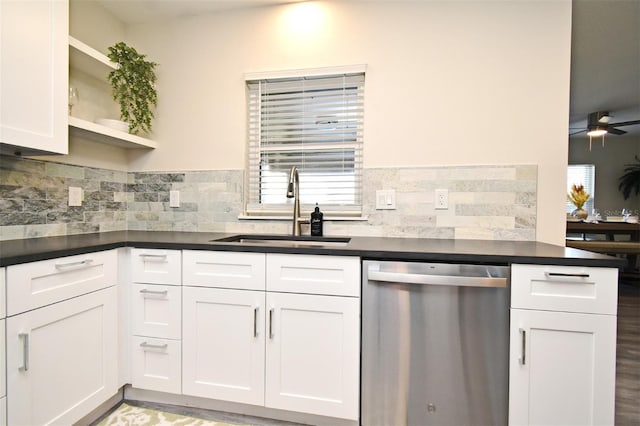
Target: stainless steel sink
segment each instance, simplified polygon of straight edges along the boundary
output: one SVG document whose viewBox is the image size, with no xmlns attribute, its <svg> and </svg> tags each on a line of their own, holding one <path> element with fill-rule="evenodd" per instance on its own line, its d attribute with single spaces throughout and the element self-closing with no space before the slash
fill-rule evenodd
<svg viewBox="0 0 640 426">
<path fill-rule="evenodd" d="M 277 235 L 252 235 L 236 235 L 229 237 L 211 240 L 209 242 L 220 242 L 235 243 L 251 245 L 265 245 L 285 247 L 344 247 L 350 242 L 351 238 L 327 237 L 311 237 L 299 236 Z"/>
</svg>

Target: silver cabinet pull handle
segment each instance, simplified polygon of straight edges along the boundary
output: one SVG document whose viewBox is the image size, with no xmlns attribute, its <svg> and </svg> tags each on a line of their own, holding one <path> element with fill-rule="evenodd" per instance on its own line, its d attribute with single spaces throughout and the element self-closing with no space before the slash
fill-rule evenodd
<svg viewBox="0 0 640 426">
<path fill-rule="evenodd" d="M 525 365 L 526 363 L 526 330 L 522 328 L 519 328 L 519 332 L 521 336 L 521 357 L 519 357 L 519 361 L 520 365 Z"/>
<path fill-rule="evenodd" d="M 62 269 L 70 267 L 83 266 L 89 266 L 93 261 L 93 259 L 85 259 L 85 260 L 73 262 L 65 263 L 56 263 L 55 266 L 56 269 Z"/>
<path fill-rule="evenodd" d="M 548 278 L 553 277 L 577 278 L 589 278 L 590 276 L 589 274 L 583 273 L 565 273 L 549 272 L 545 272 L 545 274 Z"/>
<path fill-rule="evenodd" d="M 145 259 L 153 259 L 159 261 L 166 261 L 167 259 L 167 254 L 148 254 L 143 253 L 139 254 L 139 256 Z"/>
<path fill-rule="evenodd" d="M 140 291 L 143 295 L 147 294 L 152 295 L 160 295 L 165 296 L 168 294 L 168 290 L 155 290 L 141 289 Z"/>
<path fill-rule="evenodd" d="M 269 311 L 269 335 L 270 339 L 273 339 L 274 335 L 273 330 L 273 318 L 274 308 L 271 308 Z"/>
<path fill-rule="evenodd" d="M 168 346 L 169 345 L 165 343 L 165 344 L 158 345 L 150 344 L 146 342 L 144 342 L 139 345 L 144 349 L 151 349 L 166 350 Z"/>
<path fill-rule="evenodd" d="M 29 334 L 27 333 L 20 333 L 19 332 L 18 337 L 23 340 L 23 365 L 19 367 L 19 371 L 23 371 L 25 372 L 29 370 Z"/>
<path fill-rule="evenodd" d="M 254 337 L 258 337 L 257 322 L 258 313 L 259 307 L 255 307 L 254 310 L 254 318 L 253 331 L 253 335 Z"/>
</svg>

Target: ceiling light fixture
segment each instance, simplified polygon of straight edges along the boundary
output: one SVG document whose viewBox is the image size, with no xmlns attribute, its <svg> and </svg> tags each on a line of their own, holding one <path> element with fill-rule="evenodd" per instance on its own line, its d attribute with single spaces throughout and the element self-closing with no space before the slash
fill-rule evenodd
<svg viewBox="0 0 640 426">
<path fill-rule="evenodd" d="M 607 132 L 607 128 L 598 126 L 592 126 L 587 133 L 588 136 L 593 137 L 603 136 L 608 133 Z"/>
<path fill-rule="evenodd" d="M 590 125 L 587 134 L 589 137 L 589 151 L 591 151 L 592 145 L 592 138 L 602 136 L 602 145 L 604 148 L 604 136 L 608 133 L 607 131 L 607 127 L 604 126 Z"/>
</svg>

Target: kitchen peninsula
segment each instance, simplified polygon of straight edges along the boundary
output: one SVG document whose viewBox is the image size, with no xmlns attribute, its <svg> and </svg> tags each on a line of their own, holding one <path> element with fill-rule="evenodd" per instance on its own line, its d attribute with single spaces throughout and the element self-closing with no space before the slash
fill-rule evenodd
<svg viewBox="0 0 640 426">
<path fill-rule="evenodd" d="M 355 237 L 342 246 L 287 246 L 258 243 L 219 241 L 234 235 L 215 233 L 120 231 L 0 242 L 0 267 L 7 286 L 7 409 L 10 422 L 39 424 L 38 417 L 75 422 L 94 411 L 103 412 L 122 397 L 221 410 L 316 424 L 358 424 L 359 378 L 348 374 L 330 388 L 331 397 L 308 383 L 323 383 L 324 376 L 359 372 L 359 331 L 360 265 L 365 259 L 509 266 L 511 270 L 511 295 L 509 418 L 511 424 L 525 424 L 541 418 L 593 419 L 594 424 L 612 422 L 615 378 L 615 328 L 618 269 L 626 264 L 623 260 L 590 252 L 535 242 Z M 285 370 L 271 370 L 269 357 L 298 353 L 294 343 L 267 351 L 265 360 L 256 365 L 263 378 L 238 392 L 203 379 L 216 371 L 197 362 L 206 352 L 208 360 L 220 351 L 197 340 L 198 335 L 213 333 L 210 321 L 198 323 L 197 316 L 227 311 L 206 310 L 193 317 L 193 313 L 233 301 L 233 306 L 246 306 L 246 312 L 227 324 L 243 324 L 252 317 L 253 331 L 246 345 L 269 345 L 291 329 L 272 329 L 274 319 L 278 327 L 286 327 L 282 316 L 289 308 L 303 324 L 320 311 L 340 313 L 345 330 L 315 336 L 311 348 L 321 344 L 323 356 L 313 361 L 324 374 L 305 378 L 304 394 L 315 395 L 312 400 L 272 386 L 281 382 L 268 379 L 273 375 L 291 378 L 299 358 L 289 358 L 292 365 L 280 364 Z M 97 383 L 85 390 L 95 396 L 73 406 L 64 400 L 38 411 L 39 402 L 23 386 L 27 382 L 44 392 L 51 383 L 25 367 L 26 347 L 33 347 L 30 366 L 48 362 L 37 355 L 44 347 L 43 332 L 66 339 L 82 337 L 86 327 L 96 327 L 91 336 L 102 336 L 109 344 L 85 336 L 87 353 L 97 352 L 85 361 L 80 354 L 69 354 L 73 366 L 88 375 L 97 369 L 103 372 Z M 554 340 L 547 338 L 550 327 L 580 348 L 598 341 L 593 357 L 581 358 L 562 345 L 567 357 L 544 361 L 537 357 L 554 350 Z M 569 411 L 549 405 L 555 394 L 545 395 L 551 389 L 570 390 L 580 397 Z M 172 319 L 147 322 L 144 316 L 151 303 L 166 303 Z M 579 378 L 558 380 L 557 373 L 548 375 L 569 360 L 582 377 L 594 377 L 590 385 Z M 63 363 L 57 369 L 66 372 L 62 346 L 49 354 Z M 166 356 L 169 363 L 160 373 L 154 357 Z M 19 408 L 15 403 L 30 400 L 34 411 Z M 245 364 L 227 365 L 226 371 L 246 370 Z M 75 320 L 84 312 L 93 313 L 78 324 Z M 530 375 L 544 378 L 529 386 Z M 221 278 L 222 286 L 214 284 L 213 277 Z M 66 336 L 63 325 L 75 331 Z M 223 342 L 225 333 L 212 341 Z M 340 345 L 333 344 L 338 337 L 344 340 Z M 170 328 L 157 328 L 164 321 Z M 275 268 L 286 275 L 274 275 Z M 64 380 L 71 387 L 74 379 Z"/>
</svg>

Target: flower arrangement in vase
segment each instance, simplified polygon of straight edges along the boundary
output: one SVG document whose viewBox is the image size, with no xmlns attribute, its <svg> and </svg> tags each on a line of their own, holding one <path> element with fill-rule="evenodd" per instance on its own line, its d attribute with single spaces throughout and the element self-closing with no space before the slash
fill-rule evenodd
<svg viewBox="0 0 640 426">
<path fill-rule="evenodd" d="M 579 185 L 573 184 L 570 191 L 567 195 L 568 200 L 577 208 L 571 215 L 583 220 L 586 219 L 588 215 L 587 211 L 583 209 L 584 204 L 585 204 L 591 196 L 585 190 L 583 185 Z"/>
</svg>

